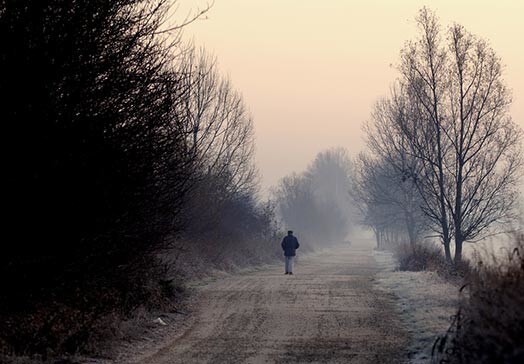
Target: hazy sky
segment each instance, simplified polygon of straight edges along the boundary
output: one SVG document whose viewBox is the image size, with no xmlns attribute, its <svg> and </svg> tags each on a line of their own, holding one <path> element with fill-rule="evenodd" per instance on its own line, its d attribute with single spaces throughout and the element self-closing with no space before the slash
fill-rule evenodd
<svg viewBox="0 0 524 364">
<path fill-rule="evenodd" d="M 235 87 L 242 93 L 255 121 L 256 129 L 257 161 L 261 174 L 264 192 L 286 174 L 303 170 L 319 151 L 334 146 L 345 146 L 353 156 L 364 148 L 361 126 L 364 121 L 369 119 L 372 106 L 377 99 L 387 94 L 390 86 L 398 75 L 399 52 L 406 40 L 412 39 L 418 34 L 414 18 L 421 7 L 425 5 L 436 11 L 444 27 L 457 21 L 473 33 L 489 41 L 506 66 L 505 78 L 513 93 L 512 118 L 524 127 L 524 1 L 516 0 L 447 0 L 429 1 L 407 0 L 215 0 L 214 6 L 207 15 L 208 19 L 195 22 L 185 30 L 185 38 L 194 40 L 195 45 L 204 47 L 217 56 L 220 70 L 230 77 Z M 207 1 L 179 0 L 179 15 L 191 8 L 204 7 Z"/>
</svg>

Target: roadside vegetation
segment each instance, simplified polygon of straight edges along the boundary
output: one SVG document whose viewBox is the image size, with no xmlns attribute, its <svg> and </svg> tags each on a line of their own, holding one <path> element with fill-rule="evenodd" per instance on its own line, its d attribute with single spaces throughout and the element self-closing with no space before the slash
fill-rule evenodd
<svg viewBox="0 0 524 364">
<path fill-rule="evenodd" d="M 502 62 L 488 42 L 472 34 L 459 24 L 454 24 L 444 30 L 433 12 L 423 7 L 416 19 L 420 36 L 404 45 L 398 66 L 399 77 L 390 94 L 377 102 L 371 116 L 364 128 L 368 148 L 356 160 L 356 180 L 353 194 L 361 211 L 362 223 L 373 229 L 377 238 L 377 245 L 406 241 L 412 246 L 429 236 L 436 238 L 441 245 L 446 259 L 451 264 L 461 262 L 464 242 L 473 243 L 489 235 L 507 231 L 516 220 L 520 182 L 524 169 L 522 143 L 523 132 L 509 115 L 511 96 L 504 79 Z"/>
<path fill-rule="evenodd" d="M 298 231 L 303 246 L 344 242 L 353 227 L 354 205 L 362 215 L 361 223 L 374 231 L 378 249 L 395 249 L 401 270 L 431 270 L 456 283 L 462 283 L 460 307 L 448 333 L 435 343 L 434 360 L 455 363 L 524 362 L 524 243 L 521 230 L 507 259 L 474 265 L 462 257 L 463 245 L 506 230 L 516 222 L 519 183 L 524 167 L 521 131 L 509 116 L 511 96 L 504 80 L 502 62 L 488 43 L 455 23 L 444 32 L 435 14 L 423 8 L 417 18 L 420 36 L 401 49 L 399 77 L 390 94 L 377 103 L 365 128 L 368 149 L 352 162 L 342 147 L 320 152 L 304 172 L 283 177 L 268 202 L 260 200 L 257 168 L 254 163 L 254 122 L 243 99 L 209 53 L 185 42 L 182 30 L 210 9 L 201 9 L 175 25 L 169 19 L 171 0 L 132 0 L 50 1 L 11 0 L 0 2 L 0 112 L 4 137 L 2 142 L 3 192 L 3 246 L 0 262 L 0 359 L 26 356 L 44 360 L 74 354 L 106 355 L 103 343 L 120 334 L 122 323 L 140 313 L 159 310 L 176 312 L 186 281 L 216 269 L 225 271 L 274 261 L 280 257 L 281 220 L 290 229 Z"/>
<path fill-rule="evenodd" d="M 468 276 L 472 269 L 471 263 L 468 259 L 464 259 L 456 264 L 450 264 L 446 259 L 441 249 L 437 244 L 427 242 L 423 244 L 418 243 L 413 246 L 406 244 L 400 244 L 393 248 L 395 257 L 398 264 L 398 270 L 403 271 L 411 271 L 415 272 L 422 271 L 431 271 L 435 272 L 440 276 L 449 281 L 458 285 L 462 284 L 463 280 Z"/>
<path fill-rule="evenodd" d="M 433 271 L 446 280 L 460 287 L 460 304 L 448 333 L 437 340 L 433 352 L 434 363 L 520 363 L 524 361 L 524 273 L 522 221 L 519 226 L 519 191 L 523 170 L 522 131 L 509 115 L 511 96 L 503 78 L 502 62 L 488 42 L 472 34 L 459 24 L 454 24 L 443 30 L 436 15 L 424 7 L 416 18 L 420 37 L 406 43 L 401 52 L 398 81 L 393 85 L 390 95 L 377 102 L 370 119 L 364 128 L 368 147 L 356 160 L 353 196 L 361 213 L 361 223 L 371 228 L 375 234 L 378 250 L 393 250 L 400 271 Z M 505 259 L 495 257 L 471 260 L 463 256 L 463 244 L 473 244 L 487 237 L 513 233 L 515 243 Z"/>
<path fill-rule="evenodd" d="M 448 332 L 436 341 L 433 350 L 433 363 L 508 363 L 515 364 L 524 362 L 524 235 L 515 237 L 516 243 L 515 248 L 507 253 L 506 258 L 492 257 L 493 261 L 489 264 L 479 264 L 469 273 L 461 290 L 459 306 Z"/>
<path fill-rule="evenodd" d="M 3 245 L 0 264 L 0 355 L 48 358 L 79 353 L 103 354 L 104 342 L 121 332 L 121 323 L 137 313 L 152 310 L 176 310 L 185 278 L 214 269 L 227 269 L 270 261 L 280 255 L 273 206 L 259 201 L 257 173 L 253 160 L 254 141 L 253 121 L 241 96 L 221 73 L 213 56 L 184 42 L 182 29 L 209 9 L 195 10 L 194 16 L 174 22 L 169 17 L 171 0 L 18 1 L 0 3 L 0 113 L 3 127 L 2 156 L 3 176 Z"/>
</svg>

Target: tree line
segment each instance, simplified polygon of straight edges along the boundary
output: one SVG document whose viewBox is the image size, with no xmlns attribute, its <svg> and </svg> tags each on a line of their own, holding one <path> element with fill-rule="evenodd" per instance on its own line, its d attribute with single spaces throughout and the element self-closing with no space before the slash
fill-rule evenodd
<svg viewBox="0 0 524 364">
<path fill-rule="evenodd" d="M 272 192 L 272 198 L 275 204 L 276 210 L 281 220 L 289 229 L 297 231 L 306 243 L 305 247 L 313 248 L 346 241 L 350 232 L 355 226 L 355 210 L 349 192 L 352 188 L 353 180 L 353 165 L 347 151 L 340 147 L 320 151 L 304 172 L 291 174 L 282 178 Z"/>
<path fill-rule="evenodd" d="M 379 242 L 407 236 L 412 246 L 424 236 L 437 236 L 442 244 L 447 260 L 451 262 L 453 246 L 455 263 L 461 261 L 464 241 L 472 242 L 494 233 L 502 231 L 517 218 L 518 184 L 523 172 L 522 131 L 509 115 L 511 96 L 503 78 L 503 67 L 499 58 L 488 42 L 472 34 L 459 24 L 453 24 L 444 32 L 435 13 L 423 7 L 416 19 L 419 32 L 418 38 L 407 43 L 401 51 L 398 79 L 392 87 L 391 94 L 377 102 L 370 120 L 365 127 L 367 150 L 358 157 L 355 194 L 367 225 L 373 228 Z"/>
<path fill-rule="evenodd" d="M 76 352 L 95 334 L 93 328 L 103 317 L 128 315 L 138 306 L 158 303 L 173 292 L 172 253 L 181 250 L 194 252 L 192 257 L 212 264 L 228 253 L 260 261 L 275 257 L 278 252 L 274 239 L 277 229 L 272 208 L 259 202 L 257 195 L 257 171 L 253 162 L 254 139 L 253 121 L 241 96 L 219 71 L 215 58 L 183 41 L 182 29 L 207 9 L 186 20 L 179 26 L 171 26 L 168 21 L 170 2 L 166 0 L 16 1 L 7 0 L 0 3 L 0 112 L 3 128 L 2 152 L 3 180 L 3 250 L 0 256 L 0 344 L 3 352 L 22 353 Z"/>
</svg>

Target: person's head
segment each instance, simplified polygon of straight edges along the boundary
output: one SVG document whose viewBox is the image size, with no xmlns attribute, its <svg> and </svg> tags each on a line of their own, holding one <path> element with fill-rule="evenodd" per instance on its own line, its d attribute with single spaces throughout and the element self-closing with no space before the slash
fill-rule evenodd
<svg viewBox="0 0 524 364">
<path fill-rule="evenodd" d="M 293 233 L 293 231 L 292 230 L 288 230 L 288 235 L 292 235 Z"/>
</svg>

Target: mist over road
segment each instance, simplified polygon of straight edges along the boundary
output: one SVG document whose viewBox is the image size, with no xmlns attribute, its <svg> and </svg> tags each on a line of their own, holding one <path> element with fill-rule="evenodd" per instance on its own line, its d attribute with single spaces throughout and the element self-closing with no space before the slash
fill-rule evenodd
<svg viewBox="0 0 524 364">
<path fill-rule="evenodd" d="M 140 361 L 151 364 L 172 363 L 401 363 L 406 356 L 404 352 L 408 338 L 401 328 L 399 318 L 393 311 L 394 298 L 374 289 L 373 277 L 379 268 L 372 255 L 372 243 L 362 240 L 321 253 L 298 259 L 293 276 L 284 275 L 283 267 L 277 266 L 268 269 L 222 279 L 199 289 L 197 302 L 192 323 L 180 337 L 156 353 Z"/>
</svg>

